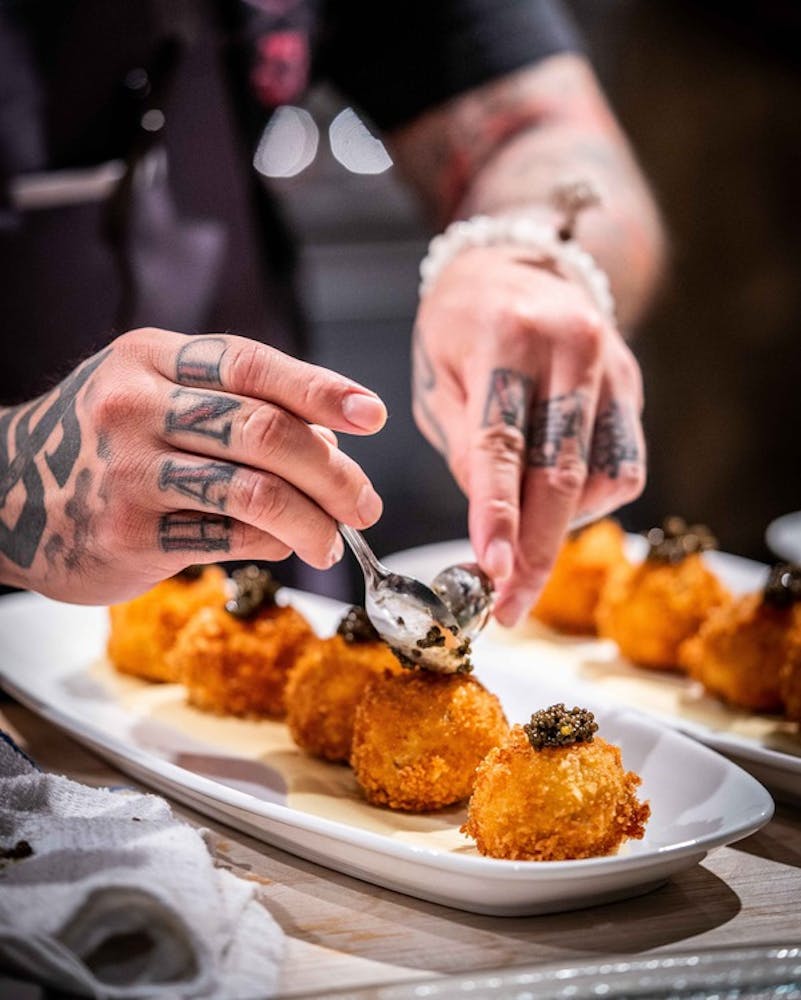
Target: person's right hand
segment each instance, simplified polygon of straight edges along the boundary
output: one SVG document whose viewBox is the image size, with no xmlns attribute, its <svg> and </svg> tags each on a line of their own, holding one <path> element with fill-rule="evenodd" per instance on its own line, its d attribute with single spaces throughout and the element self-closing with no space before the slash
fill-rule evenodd
<svg viewBox="0 0 801 1000">
<path fill-rule="evenodd" d="M 337 520 L 364 529 L 380 517 L 382 503 L 362 469 L 339 449 L 333 431 L 364 435 L 378 431 L 387 419 L 384 405 L 374 393 L 336 373 L 294 359 L 260 343 L 229 335 L 191 337 L 164 330 L 140 329 L 121 335 L 107 348 L 81 365 L 53 390 L 32 403 L 0 411 L 0 580 L 74 603 L 113 603 L 133 596 L 190 564 L 239 559 L 281 560 L 293 551 L 315 568 L 328 568 L 343 555 Z"/>
</svg>

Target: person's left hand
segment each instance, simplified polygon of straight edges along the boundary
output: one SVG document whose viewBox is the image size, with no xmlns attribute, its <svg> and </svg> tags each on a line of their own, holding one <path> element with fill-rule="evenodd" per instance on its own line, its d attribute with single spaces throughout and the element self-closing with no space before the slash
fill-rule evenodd
<svg viewBox="0 0 801 1000">
<path fill-rule="evenodd" d="M 465 249 L 444 268 L 421 302 L 414 335 L 414 414 L 421 431 L 443 455 L 469 502 L 469 534 L 480 565 L 493 578 L 497 592 L 495 615 L 503 625 L 512 625 L 531 607 L 544 583 L 568 529 L 611 512 L 640 494 L 645 480 L 645 448 L 641 425 L 642 385 L 638 364 L 618 331 L 603 319 L 583 288 L 525 259 L 525 253 L 510 246 Z"/>
</svg>

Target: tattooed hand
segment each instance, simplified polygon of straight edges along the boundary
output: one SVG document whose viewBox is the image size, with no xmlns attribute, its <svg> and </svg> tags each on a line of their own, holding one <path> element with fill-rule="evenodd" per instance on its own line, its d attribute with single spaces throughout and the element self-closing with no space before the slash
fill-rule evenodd
<svg viewBox="0 0 801 1000">
<path fill-rule="evenodd" d="M 292 550 L 313 566 L 326 569 L 341 557 L 343 549 L 335 520 L 366 528 L 378 519 L 383 505 L 363 471 L 337 447 L 334 431 L 362 434 L 378 431 L 387 417 L 383 403 L 370 391 L 330 371 L 298 361 L 260 344 L 234 336 L 187 336 L 163 330 L 145 329 L 123 334 L 104 351 L 85 362 L 52 391 L 31 403 L 0 411 L 0 581 L 77 603 L 107 603 L 129 598 L 189 564 L 229 559 L 284 559 Z"/>
<path fill-rule="evenodd" d="M 479 562 L 495 581 L 498 592 L 495 615 L 502 624 L 513 625 L 536 600 L 568 527 L 610 512 L 640 494 L 645 478 L 645 452 L 640 419 L 642 392 L 638 365 L 619 333 L 604 322 L 582 290 L 553 273 L 526 261 L 522 252 L 505 246 L 463 251 L 444 269 L 420 306 L 414 340 L 414 403 L 416 420 L 429 441 L 445 455 L 454 476 L 469 499 L 469 531 Z"/>
</svg>

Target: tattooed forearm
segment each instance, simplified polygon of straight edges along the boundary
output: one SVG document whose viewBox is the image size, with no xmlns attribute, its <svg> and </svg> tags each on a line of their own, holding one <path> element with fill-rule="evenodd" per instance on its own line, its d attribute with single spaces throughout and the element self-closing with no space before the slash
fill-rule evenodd
<svg viewBox="0 0 801 1000">
<path fill-rule="evenodd" d="M 512 369 L 499 368 L 492 371 L 483 415 L 482 426 L 487 427 L 503 424 L 518 428 L 525 436 L 528 423 L 530 405 L 533 388 L 533 382 L 531 378 Z"/>
<path fill-rule="evenodd" d="M 229 487 L 237 467 L 231 464 L 211 461 L 204 463 L 180 463 L 168 458 L 161 466 L 159 477 L 159 489 L 164 492 L 173 490 L 184 496 L 221 511 L 226 509 Z"/>
<path fill-rule="evenodd" d="M 93 374 L 111 352 L 109 348 L 88 361 L 76 370 L 48 395 L 34 402 L 6 411 L 0 423 L 0 554 L 20 568 L 29 569 L 37 553 L 48 521 L 46 498 L 49 478 L 52 488 L 63 488 L 74 470 L 82 445 L 82 429 L 77 415 L 76 402 L 79 393 L 87 384 Z M 60 430 L 60 440 L 51 451 L 46 451 L 52 435 Z M 8 508 L 12 494 L 17 498 L 13 512 Z"/>
<path fill-rule="evenodd" d="M 524 210 L 558 221 L 549 201 L 555 186 L 575 179 L 589 182 L 601 195 L 601 207 L 582 214 L 576 236 L 609 274 L 618 302 L 618 312 L 624 325 L 639 317 L 657 285 L 664 265 L 665 239 L 657 208 L 634 157 L 586 62 L 576 55 L 557 56 L 472 91 L 424 115 L 392 137 L 394 160 L 428 207 L 438 228 L 457 217 Z"/>
<path fill-rule="evenodd" d="M 583 394 L 577 390 L 538 402 L 532 408 L 527 455 L 527 464 L 532 467 L 557 467 L 571 455 L 584 464 L 587 459 L 587 403 Z"/>
<path fill-rule="evenodd" d="M 237 400 L 223 394 L 199 392 L 186 389 L 178 389 L 171 394 L 171 398 L 176 401 L 175 407 L 167 412 L 165 420 L 165 430 L 168 434 L 189 433 L 217 439 L 223 445 L 229 445 L 232 426 L 232 420 L 227 416 L 240 408 L 242 404 Z"/>
<path fill-rule="evenodd" d="M 195 337 L 183 346 L 177 355 L 175 381 L 180 384 L 222 387 L 221 364 L 228 345 L 224 339 L 219 337 Z"/>
<path fill-rule="evenodd" d="M 232 531 L 232 522 L 229 517 L 214 515 L 197 515 L 175 513 L 164 515 L 160 518 L 158 528 L 158 543 L 161 550 L 165 552 L 183 551 L 200 552 L 229 551 Z"/>
<path fill-rule="evenodd" d="M 436 371 L 424 345 L 420 328 L 416 324 L 412 335 L 413 357 L 413 366 L 412 389 L 413 401 L 425 421 L 437 439 L 437 446 L 441 454 L 447 458 L 448 454 L 448 442 L 444 430 L 431 405 L 430 398 L 436 388 Z"/>
<path fill-rule="evenodd" d="M 633 431 L 631 422 L 626 420 L 622 408 L 613 400 L 606 409 L 599 413 L 596 419 L 589 459 L 589 473 L 601 473 L 612 479 L 617 478 L 624 463 L 638 463 L 641 459 Z"/>
</svg>

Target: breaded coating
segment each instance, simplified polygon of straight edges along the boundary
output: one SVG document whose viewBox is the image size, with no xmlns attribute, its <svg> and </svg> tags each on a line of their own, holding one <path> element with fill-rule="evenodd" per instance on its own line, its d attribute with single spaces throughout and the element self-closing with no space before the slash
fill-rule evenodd
<svg viewBox="0 0 801 1000">
<path fill-rule="evenodd" d="M 115 667 L 121 672 L 154 681 L 174 681 L 175 677 L 167 661 L 167 654 L 172 648 L 180 631 L 194 614 L 203 607 L 224 605 L 227 595 L 227 576 L 220 566 L 206 566 L 198 577 L 178 575 L 161 582 L 140 596 L 109 608 L 110 630 L 107 646 L 107 655 Z"/>
<path fill-rule="evenodd" d="M 282 718 L 285 710 L 285 688 L 288 675 L 306 643 L 315 635 L 308 621 L 292 606 L 266 605 L 251 618 L 236 618 L 222 607 L 206 608 L 198 612 L 182 630 L 168 658 L 177 679 L 186 686 L 188 700 L 191 705 L 208 712 L 254 718 L 265 717 Z"/>
<path fill-rule="evenodd" d="M 705 564 L 700 554 L 692 554 L 678 562 L 670 563 L 647 559 L 636 565 L 621 566 L 612 572 L 601 595 L 596 616 L 599 635 L 614 640 L 623 656 L 642 666 L 660 669 L 681 668 L 679 649 L 682 643 L 695 634 L 712 610 L 730 600 L 729 593 L 716 576 Z"/>
<path fill-rule="evenodd" d="M 780 692 L 785 716 L 790 719 L 801 723 L 801 615 L 796 613 L 794 625 L 788 640 L 786 658 L 781 668 L 779 680 Z"/>
<path fill-rule="evenodd" d="M 764 601 L 761 593 L 754 593 L 729 602 L 713 610 L 696 635 L 681 645 L 679 656 L 689 675 L 700 682 L 707 691 L 733 705 L 754 711 L 775 712 L 782 710 L 783 698 L 780 688 L 780 677 L 783 667 L 790 657 L 790 639 L 795 620 L 793 607 L 776 607 Z"/>
<path fill-rule="evenodd" d="M 634 792 L 642 781 L 634 772 L 624 772 L 619 748 L 596 736 L 592 741 L 534 750 L 521 725 L 515 725 L 504 743 L 490 751 L 479 767 L 462 832 L 474 838 L 482 855 L 513 860 L 553 861 L 594 857 L 614 853 L 627 838 L 642 839 L 651 806 L 639 802 Z"/>
<path fill-rule="evenodd" d="M 369 681 L 387 671 L 398 674 L 404 669 L 384 641 L 348 642 L 339 634 L 328 638 L 308 643 L 290 673 L 286 689 L 286 720 L 293 738 L 298 745 L 312 755 L 333 761 L 349 761 L 356 708 Z"/>
<path fill-rule="evenodd" d="M 596 630 L 595 612 L 601 592 L 611 571 L 616 567 L 627 562 L 624 549 L 625 535 L 619 523 L 611 518 L 604 518 L 566 536 L 547 581 L 531 613 L 533 617 L 559 631 L 577 634 L 594 634 Z"/>
<path fill-rule="evenodd" d="M 370 682 L 356 710 L 351 760 L 356 778 L 369 802 L 399 810 L 421 812 L 439 809 L 467 798 L 472 790 L 476 767 L 487 752 L 508 734 L 508 725 L 499 700 L 472 676 L 461 674 L 443 674 L 420 670 L 398 674 L 387 674 Z"/>
</svg>

